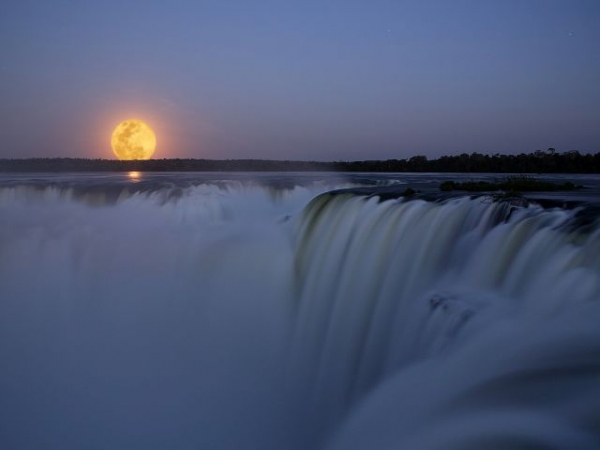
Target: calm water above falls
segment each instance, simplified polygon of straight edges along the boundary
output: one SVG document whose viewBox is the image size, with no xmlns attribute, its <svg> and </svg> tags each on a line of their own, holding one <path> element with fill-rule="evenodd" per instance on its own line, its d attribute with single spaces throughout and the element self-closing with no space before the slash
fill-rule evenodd
<svg viewBox="0 0 600 450">
<path fill-rule="evenodd" d="M 440 180 L 467 178 L 451 174 L 336 175 L 326 174 L 60 174 L 1 175 L 0 181 L 0 448 L 13 449 L 194 449 L 363 449 L 600 448 L 600 230 L 595 222 L 600 181 L 596 176 L 567 177 L 587 187 L 575 194 L 534 195 L 551 203 L 497 202 L 488 197 L 436 197 Z M 423 192 L 422 198 L 381 200 L 367 193 L 402 192 L 408 185 Z"/>
</svg>

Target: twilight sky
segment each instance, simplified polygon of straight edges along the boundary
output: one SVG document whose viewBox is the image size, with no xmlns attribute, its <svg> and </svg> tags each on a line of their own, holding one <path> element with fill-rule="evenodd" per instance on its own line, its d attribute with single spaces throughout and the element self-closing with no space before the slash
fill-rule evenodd
<svg viewBox="0 0 600 450">
<path fill-rule="evenodd" d="M 21 0 L 4 2 L 0 10 L 0 157 L 66 156 L 111 158 L 110 133 L 120 121 L 135 117 L 146 121 L 156 130 L 158 146 L 154 157 L 257 158 L 335 160 L 405 158 L 419 153 L 432 157 L 465 152 L 518 153 L 554 147 L 560 152 L 575 149 L 584 152 L 600 152 L 600 0 L 256 0 L 139 0 Z"/>
</svg>

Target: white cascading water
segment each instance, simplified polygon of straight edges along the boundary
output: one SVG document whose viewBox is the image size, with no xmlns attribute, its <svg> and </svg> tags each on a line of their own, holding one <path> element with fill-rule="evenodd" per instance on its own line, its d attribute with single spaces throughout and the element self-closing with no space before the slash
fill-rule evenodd
<svg viewBox="0 0 600 450">
<path fill-rule="evenodd" d="M 328 187 L 315 185 L 279 190 L 246 183 L 226 182 L 136 191 L 102 188 L 85 191 L 59 186 L 17 186 L 0 188 L 0 446 L 5 449 L 69 448 L 355 449 L 578 448 L 598 448 L 600 433 L 600 231 L 571 227 L 574 212 L 466 198 L 438 202 L 383 200 L 346 193 L 322 194 Z"/>
</svg>

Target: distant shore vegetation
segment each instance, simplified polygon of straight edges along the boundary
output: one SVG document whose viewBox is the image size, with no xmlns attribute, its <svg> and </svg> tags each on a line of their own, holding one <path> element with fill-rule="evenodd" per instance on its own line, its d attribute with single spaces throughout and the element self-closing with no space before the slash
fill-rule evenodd
<svg viewBox="0 0 600 450">
<path fill-rule="evenodd" d="M 600 173 L 600 152 L 593 154 L 583 154 L 576 150 L 560 153 L 551 148 L 546 151 L 539 150 L 526 154 L 509 155 L 499 154 L 487 155 L 479 153 L 463 154 L 429 159 L 425 156 L 419 155 L 406 159 L 371 160 L 355 161 L 334 161 L 330 162 L 247 159 L 223 160 L 197 159 L 160 159 L 125 161 L 102 159 L 56 158 L 0 159 L 0 172 L 91 172 L 134 171 L 154 172 L 189 171 L 320 171 L 347 172 L 444 172 L 467 173 Z"/>
</svg>

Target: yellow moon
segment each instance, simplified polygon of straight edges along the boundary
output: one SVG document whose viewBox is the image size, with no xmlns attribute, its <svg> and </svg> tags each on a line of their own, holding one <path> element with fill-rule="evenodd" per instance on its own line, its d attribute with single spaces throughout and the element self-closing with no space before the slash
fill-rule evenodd
<svg viewBox="0 0 600 450">
<path fill-rule="evenodd" d="M 154 152 L 156 147 L 156 138 L 155 134 L 148 124 L 139 120 L 126 120 L 119 124 L 112 133 L 111 143 L 113 152 L 121 160 L 145 160 L 150 159 Z"/>
</svg>

